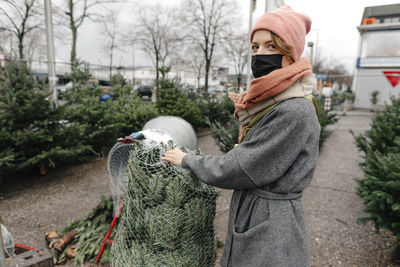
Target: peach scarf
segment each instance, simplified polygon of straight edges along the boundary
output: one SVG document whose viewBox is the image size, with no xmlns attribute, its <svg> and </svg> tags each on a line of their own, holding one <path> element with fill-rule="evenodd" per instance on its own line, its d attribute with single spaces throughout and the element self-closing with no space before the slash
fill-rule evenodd
<svg viewBox="0 0 400 267">
<path fill-rule="evenodd" d="M 309 62 L 308 58 L 303 58 L 288 66 L 274 71 L 269 74 L 252 80 L 248 91 L 238 94 L 231 92 L 229 94 L 230 99 L 235 103 L 235 108 L 234 117 L 239 120 L 238 111 L 241 110 L 248 109 L 259 102 L 275 96 L 281 93 L 287 89 L 300 79 L 311 76 L 312 74 L 312 68 Z M 243 136 L 244 128 L 247 124 L 243 123 L 241 127 L 241 137 Z"/>
</svg>

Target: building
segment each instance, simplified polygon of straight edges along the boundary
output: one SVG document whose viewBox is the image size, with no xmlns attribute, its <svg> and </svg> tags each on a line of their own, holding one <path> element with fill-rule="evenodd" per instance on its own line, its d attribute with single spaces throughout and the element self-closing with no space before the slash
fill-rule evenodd
<svg viewBox="0 0 400 267">
<path fill-rule="evenodd" d="M 371 105 L 371 96 L 374 91 L 378 91 L 378 105 L 391 104 L 391 96 L 399 97 L 400 89 L 399 80 L 400 82 L 400 4 L 389 5 L 366 7 L 360 24 L 357 28 L 360 34 L 357 60 L 355 73 L 353 83 L 353 90 L 356 96 L 355 103 L 355 107 L 364 108 L 369 108 Z"/>
<path fill-rule="evenodd" d="M 154 66 L 135 66 L 134 68 L 130 67 L 112 67 L 112 75 L 119 74 L 125 78 L 128 84 L 137 85 L 145 85 L 154 86 L 156 78 L 156 70 Z M 200 69 L 197 69 L 191 66 L 185 65 L 172 65 L 170 70 L 167 75 L 167 78 L 174 79 L 182 86 L 196 88 L 204 86 L 204 82 L 205 72 L 204 67 Z M 216 87 L 228 81 L 228 68 L 220 67 L 213 67 L 210 68 L 208 80 L 209 80 L 209 87 Z M 110 70 L 109 66 L 87 64 L 86 66 L 94 79 L 100 80 L 109 81 L 110 77 Z M 41 61 L 30 61 L 31 70 L 36 73 L 47 75 L 48 62 Z M 56 61 L 56 69 L 58 76 L 70 73 L 71 67 L 69 63 L 61 62 Z M 2 62 L 2 57 L 0 53 L 0 65 Z"/>
<path fill-rule="evenodd" d="M 191 67 L 193 66 L 179 65 L 175 65 L 171 66 L 171 69 L 168 74 L 168 78 L 175 79 L 184 87 L 191 87 L 196 88 L 204 86 L 204 67 L 199 68 Z"/>
</svg>

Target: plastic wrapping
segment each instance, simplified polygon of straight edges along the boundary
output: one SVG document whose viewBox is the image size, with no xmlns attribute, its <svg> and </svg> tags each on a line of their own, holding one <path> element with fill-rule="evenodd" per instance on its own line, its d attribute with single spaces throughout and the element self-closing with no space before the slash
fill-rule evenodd
<svg viewBox="0 0 400 267">
<path fill-rule="evenodd" d="M 214 266 L 216 254 L 216 244 L 214 222 L 217 195 L 215 189 L 199 181 L 190 171 L 160 160 L 160 158 L 166 151 L 175 147 L 171 140 L 169 144 L 150 142 L 136 142 L 129 145 L 129 157 L 121 181 L 124 189 L 119 191 L 123 200 L 123 207 L 118 226 L 114 239 L 111 251 L 112 266 L 187 266 L 196 267 Z M 116 151 L 124 149 L 120 146 Z"/>
<path fill-rule="evenodd" d="M 108 169 L 110 176 L 110 185 L 114 203 L 114 214 L 123 201 L 123 206 L 113 242 L 111 252 L 112 266 L 189 266 L 193 267 L 214 266 L 216 255 L 216 244 L 214 222 L 217 194 L 214 188 L 200 182 L 189 170 L 177 167 L 160 159 L 166 151 L 178 147 L 182 149 L 188 149 L 177 134 L 174 138 L 163 129 L 147 129 L 140 131 L 146 138 L 136 140 L 132 143 L 118 143 L 111 150 L 108 157 Z M 186 150 L 187 153 L 195 153 L 194 149 L 197 148 L 197 140 L 194 134 L 194 143 L 192 138 L 185 140 L 192 144 L 191 150 Z M 174 131 L 179 133 L 180 126 L 175 126 Z M 181 126 L 186 130 L 186 126 Z"/>
<path fill-rule="evenodd" d="M 7 259 L 9 253 L 10 256 L 14 256 L 14 240 L 11 234 L 3 224 L 1 224 L 1 228 L 3 241 L 4 246 L 8 253 L 8 254 L 6 253 L 5 252 L 5 256 Z"/>
</svg>

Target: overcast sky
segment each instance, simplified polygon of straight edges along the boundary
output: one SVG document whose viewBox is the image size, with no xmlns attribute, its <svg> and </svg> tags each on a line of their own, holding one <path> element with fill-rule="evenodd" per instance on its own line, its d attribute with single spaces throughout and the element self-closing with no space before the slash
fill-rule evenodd
<svg viewBox="0 0 400 267">
<path fill-rule="evenodd" d="M 322 58 L 333 58 L 343 63 L 350 72 L 352 72 L 355 64 L 359 35 L 356 27 L 360 24 L 364 7 L 400 3 L 400 1 L 390 0 L 284 0 L 285 4 L 290 6 L 295 10 L 306 14 L 313 20 L 312 29 L 307 38 L 307 42 L 312 40 L 315 44 L 318 38 L 318 49 Z M 77 51 L 78 57 L 93 64 L 107 65 L 109 61 L 108 57 L 103 48 L 104 40 L 101 35 L 101 26 L 90 21 L 86 21 L 80 29 L 78 39 L 78 46 Z M 121 24 L 127 24 L 130 19 L 135 12 L 135 1 L 127 0 L 128 4 L 121 8 L 120 15 Z M 115 65 L 132 65 L 132 48 L 126 47 L 124 52 L 118 52 L 115 58 Z M 248 29 L 249 13 L 249 0 L 238 0 L 242 21 L 243 29 Z M 61 42 L 57 40 L 56 49 L 56 55 L 58 60 L 65 61 L 69 61 L 69 47 Z M 140 50 L 136 49 L 134 56 L 135 66 L 152 65 L 152 62 Z M 253 22 L 264 13 L 264 8 L 265 0 L 258 0 Z M 180 0 L 148 0 L 147 3 L 158 3 L 171 6 L 179 6 Z M 306 46 L 305 56 L 310 54 Z"/>
</svg>

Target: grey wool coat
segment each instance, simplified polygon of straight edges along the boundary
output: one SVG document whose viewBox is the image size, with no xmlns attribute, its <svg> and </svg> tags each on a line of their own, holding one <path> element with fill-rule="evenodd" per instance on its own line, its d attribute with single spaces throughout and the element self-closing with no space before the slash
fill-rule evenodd
<svg viewBox="0 0 400 267">
<path fill-rule="evenodd" d="M 276 266 L 309 266 L 309 239 L 306 220 L 301 201 L 301 194 L 304 189 L 311 181 L 317 160 L 320 128 L 314 107 L 310 101 L 304 98 L 293 98 L 284 101 L 275 107 L 253 126 L 243 142 L 224 155 L 210 155 L 198 156 L 191 154 L 185 155 L 182 161 L 182 167 L 191 169 L 200 180 L 207 184 L 222 188 L 234 190 L 231 202 L 226 242 L 223 255 L 220 262 L 221 266 L 247 267 Z"/>
</svg>

